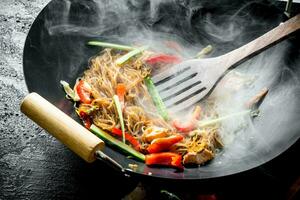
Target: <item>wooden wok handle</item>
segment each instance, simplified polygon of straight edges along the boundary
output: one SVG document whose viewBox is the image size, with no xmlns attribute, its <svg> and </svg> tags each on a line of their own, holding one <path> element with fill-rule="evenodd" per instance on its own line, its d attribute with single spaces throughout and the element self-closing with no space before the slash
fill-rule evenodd
<svg viewBox="0 0 300 200">
<path fill-rule="evenodd" d="M 74 152 L 86 161 L 90 163 L 96 160 L 95 151 L 104 149 L 104 142 L 70 117 L 45 99 L 36 93 L 31 93 L 25 97 L 21 104 L 21 111 L 40 126 L 63 143 Z"/>
<path fill-rule="evenodd" d="M 263 35 L 256 39 L 243 46 L 228 53 L 223 55 L 226 59 L 222 59 L 222 61 L 226 60 L 226 63 L 222 63 L 224 70 L 222 71 L 225 71 L 233 65 L 237 63 L 246 58 L 256 54 L 257 53 L 261 50 L 279 41 L 288 35 L 300 29 L 300 13 L 292 18 L 281 24 Z"/>
</svg>

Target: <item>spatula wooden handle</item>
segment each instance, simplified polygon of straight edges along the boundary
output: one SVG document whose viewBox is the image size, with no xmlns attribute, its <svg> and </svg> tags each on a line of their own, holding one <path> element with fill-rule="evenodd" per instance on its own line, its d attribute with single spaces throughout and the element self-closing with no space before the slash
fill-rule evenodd
<svg viewBox="0 0 300 200">
<path fill-rule="evenodd" d="M 226 61 L 228 62 L 224 63 L 223 62 L 224 70 L 225 71 L 230 67 L 235 64 L 238 63 L 249 56 L 255 55 L 257 53 L 261 50 L 279 41 L 288 35 L 300 29 L 300 13 L 292 18 L 281 24 L 275 28 L 256 39 L 245 45 L 222 56 L 227 57 Z"/>
<path fill-rule="evenodd" d="M 96 160 L 95 153 L 98 150 L 102 150 L 104 146 L 104 142 L 63 112 L 56 107 L 48 101 L 36 93 L 31 93 L 25 97 L 21 104 L 21 111 L 31 119 L 59 140 L 74 152 L 86 161 L 90 163 Z"/>
</svg>

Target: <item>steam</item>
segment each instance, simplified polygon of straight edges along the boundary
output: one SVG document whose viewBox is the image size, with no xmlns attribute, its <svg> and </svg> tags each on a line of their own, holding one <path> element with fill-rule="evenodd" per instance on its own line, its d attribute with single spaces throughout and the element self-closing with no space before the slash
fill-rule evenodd
<svg viewBox="0 0 300 200">
<path fill-rule="evenodd" d="M 248 8 L 253 4 L 260 4 L 256 2 L 248 2 L 236 9 L 225 7 L 224 12 L 216 16 L 209 12 L 205 13 L 202 9 L 207 5 L 193 1 L 167 0 L 169 1 L 158 0 L 146 1 L 132 0 L 122 1 L 118 0 L 76 1 L 65 0 L 59 2 L 61 9 L 58 13 L 64 13 L 58 17 L 56 12 L 50 13 L 44 25 L 50 36 L 65 35 L 77 35 L 89 38 L 93 38 L 108 42 L 125 44 L 148 45 L 158 51 L 176 53 L 165 45 L 165 41 L 175 41 L 183 48 L 182 55 L 186 58 L 192 58 L 204 47 L 210 43 L 216 49 L 213 56 L 222 54 L 250 41 L 254 35 L 258 36 L 263 33 L 255 30 L 266 30 L 268 22 L 261 19 L 254 18 Z M 299 137 L 300 119 L 300 91 L 298 75 L 299 71 L 292 71 L 284 61 L 287 51 L 290 47 L 289 42 L 284 41 L 239 66 L 223 78 L 225 82 L 236 77 L 234 73 L 244 74 L 248 82 L 247 84 L 233 81 L 231 87 L 221 83 L 212 94 L 217 100 L 216 109 L 219 115 L 222 116 L 243 110 L 245 102 L 266 86 L 270 91 L 260 108 L 260 116 L 253 120 L 248 117 L 241 117 L 226 121 L 220 129 L 225 142 L 225 150 L 220 153 L 213 162 L 201 169 L 203 170 L 212 171 L 225 166 L 230 170 L 236 168 L 241 169 L 246 166 L 250 167 L 264 162 L 271 158 L 264 155 L 274 157 L 289 146 Z M 78 73 L 76 69 L 80 55 L 85 55 L 84 44 L 74 47 L 76 53 L 71 53 L 76 59 L 69 64 L 74 66 L 74 73 L 69 74 L 71 78 Z M 232 87 L 237 87 L 239 83 L 243 85 L 235 91 Z M 207 1 L 208 10 L 212 5 Z M 185 112 L 180 114 L 184 116 Z"/>
<path fill-rule="evenodd" d="M 243 26 L 241 26 L 237 23 L 236 22 L 226 23 L 221 24 L 221 26 L 213 23 L 212 20 L 212 16 L 210 15 L 208 15 L 206 21 L 205 31 L 210 35 L 219 40 L 222 40 L 226 42 L 231 42 L 241 34 L 243 30 Z"/>
<path fill-rule="evenodd" d="M 249 86 L 231 94 L 229 98 L 220 98 L 217 107 L 218 113 L 231 113 L 243 108 L 244 102 L 264 87 L 271 89 L 260 107 L 260 116 L 253 120 L 248 117 L 234 118 L 223 123 L 221 133 L 224 139 L 225 145 L 225 149 L 223 154 L 215 159 L 211 166 L 216 168 L 225 165 L 230 166 L 233 161 L 243 161 L 240 166 L 248 166 L 251 159 L 255 159 L 259 163 L 264 163 L 267 159 L 265 155 L 272 154 L 276 155 L 299 136 L 298 130 L 300 127 L 297 122 L 300 118 L 299 99 L 299 92 L 300 90 L 298 77 L 296 77 L 294 72 L 285 65 L 284 61 L 285 53 L 289 46 L 288 42 L 282 42 L 282 43 L 266 51 L 238 67 L 235 71 L 238 71 L 251 77 L 251 76 L 256 78 Z M 225 88 L 220 87 L 216 88 L 215 93 Z"/>
</svg>

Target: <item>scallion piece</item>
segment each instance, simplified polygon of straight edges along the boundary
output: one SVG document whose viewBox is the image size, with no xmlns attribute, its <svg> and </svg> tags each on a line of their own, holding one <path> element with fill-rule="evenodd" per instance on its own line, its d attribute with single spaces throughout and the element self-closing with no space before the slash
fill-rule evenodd
<svg viewBox="0 0 300 200">
<path fill-rule="evenodd" d="M 199 122 L 198 125 L 199 128 L 215 124 L 226 120 L 232 118 L 240 116 L 244 116 L 245 115 L 250 114 L 251 117 L 254 117 L 258 115 L 258 110 L 253 111 L 251 110 L 246 110 L 244 111 L 243 111 L 231 114 L 221 117 L 214 119 L 208 120 L 204 120 Z"/>
<path fill-rule="evenodd" d="M 122 150 L 126 153 L 141 161 L 144 161 L 145 159 L 145 155 L 135 150 L 131 147 L 118 140 L 104 131 L 99 128 L 93 124 L 92 124 L 90 128 L 90 132 L 91 131 L 97 136 L 102 139 L 106 142 L 117 147 Z"/>
<path fill-rule="evenodd" d="M 100 46 L 102 47 L 115 49 L 129 51 L 136 49 L 135 47 L 128 46 L 124 45 L 109 43 L 97 41 L 90 41 L 86 44 L 93 46 Z"/>
<path fill-rule="evenodd" d="M 142 46 L 144 47 L 137 48 L 131 51 L 117 59 L 115 62 L 117 65 L 121 65 L 127 61 L 134 56 L 142 52 L 148 48 L 148 46 Z"/>
<path fill-rule="evenodd" d="M 170 119 L 166 108 L 165 105 L 162 100 L 151 78 L 149 77 L 144 78 L 145 84 L 156 107 L 159 114 L 166 120 Z"/>
<path fill-rule="evenodd" d="M 61 80 L 60 83 L 63 87 L 66 94 L 66 96 L 69 100 L 70 97 L 73 101 L 79 101 L 80 99 L 76 94 L 73 89 L 70 89 L 72 88 L 68 85 L 70 84 L 65 81 Z"/>
<path fill-rule="evenodd" d="M 116 106 L 118 115 L 119 117 L 120 122 L 121 126 L 122 134 L 122 140 L 124 144 L 125 142 L 125 129 L 123 117 L 122 111 L 121 104 L 117 95 L 114 95 L 113 98 L 113 100 Z"/>
<path fill-rule="evenodd" d="M 196 56 L 196 58 L 200 58 L 199 59 L 204 57 L 206 55 L 210 53 L 211 53 L 211 52 L 213 49 L 214 48 L 210 45 L 207 46 L 200 51 Z"/>
</svg>

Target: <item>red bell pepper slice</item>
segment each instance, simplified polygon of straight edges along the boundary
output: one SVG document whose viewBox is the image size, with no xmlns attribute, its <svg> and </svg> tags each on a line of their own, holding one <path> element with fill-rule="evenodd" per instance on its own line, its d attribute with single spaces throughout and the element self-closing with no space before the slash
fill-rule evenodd
<svg viewBox="0 0 300 200">
<path fill-rule="evenodd" d="M 91 88 L 89 84 L 85 81 L 84 80 L 80 80 L 77 85 L 76 88 L 75 87 L 77 93 L 79 97 L 81 102 L 86 104 L 90 104 L 92 100 L 91 99 Z"/>
<path fill-rule="evenodd" d="M 116 93 L 118 97 L 121 104 L 121 108 L 124 109 L 125 101 L 126 88 L 125 84 L 121 83 L 119 83 L 118 85 L 117 83 L 116 92 Z"/>
<path fill-rule="evenodd" d="M 162 165 L 167 166 L 174 167 L 178 169 L 183 170 L 182 160 L 182 156 L 176 153 L 168 152 L 163 152 L 159 153 L 149 154 L 145 156 L 145 161 L 146 165 Z"/>
<path fill-rule="evenodd" d="M 175 120 L 173 122 L 173 126 L 179 131 L 185 133 L 189 132 L 195 129 L 197 124 L 196 122 L 200 119 L 201 113 L 201 107 L 197 105 L 189 121 L 184 123 L 179 122 L 181 121 Z"/>
<path fill-rule="evenodd" d="M 85 127 L 89 129 L 92 123 L 92 120 L 90 116 L 93 111 L 97 109 L 97 107 L 95 106 L 93 106 L 89 104 L 82 104 L 84 103 L 80 104 L 79 108 L 77 109 L 76 110 L 77 113 L 82 120 L 84 125 L 85 125 Z"/>
<path fill-rule="evenodd" d="M 135 150 L 139 151 L 141 148 L 141 146 L 139 142 L 131 135 L 127 133 L 125 133 L 125 139 L 132 145 Z M 111 132 L 113 134 L 117 136 L 122 137 L 122 130 L 121 130 L 117 128 L 113 128 Z"/>
<path fill-rule="evenodd" d="M 91 124 L 91 119 L 87 113 L 83 111 L 80 111 L 79 114 L 80 118 L 82 119 L 83 123 L 87 129 L 89 129 L 92 123 Z"/>
<path fill-rule="evenodd" d="M 179 135 L 174 135 L 167 137 L 164 138 L 160 138 L 154 139 L 148 147 L 147 150 L 150 153 L 156 153 L 164 151 L 168 151 L 169 150 L 171 146 L 180 141 L 183 140 L 183 136 L 178 134 Z"/>
<path fill-rule="evenodd" d="M 174 55 L 162 54 L 158 54 L 153 56 L 152 56 L 146 59 L 145 62 L 152 65 L 160 63 L 167 64 L 176 64 L 181 62 L 183 60 L 179 57 Z"/>
<path fill-rule="evenodd" d="M 181 123 L 180 121 L 176 120 L 173 121 L 173 126 L 179 131 L 184 133 L 192 131 L 195 127 L 195 124 L 194 123 L 190 121 L 185 123 Z"/>
</svg>

